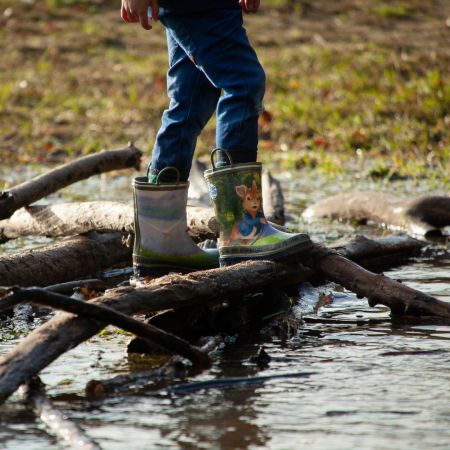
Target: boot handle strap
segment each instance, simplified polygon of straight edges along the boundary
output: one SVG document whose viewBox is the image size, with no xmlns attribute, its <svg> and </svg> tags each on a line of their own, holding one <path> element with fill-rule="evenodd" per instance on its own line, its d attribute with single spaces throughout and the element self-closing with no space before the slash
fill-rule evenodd
<svg viewBox="0 0 450 450">
<path fill-rule="evenodd" d="M 180 182 L 180 172 L 176 167 L 172 166 L 167 166 L 169 167 L 165 167 L 158 172 L 156 180 L 156 184 L 160 184 L 160 176 L 165 172 L 171 171 L 175 171 L 176 175 L 176 179 L 175 183 L 177 186 Z"/>
<path fill-rule="evenodd" d="M 215 161 L 214 162 L 214 157 L 218 151 L 220 151 L 224 153 L 227 157 L 231 167 L 232 165 L 233 167 L 233 161 L 230 152 L 224 149 L 220 148 L 216 148 L 212 150 L 210 157 L 213 170 L 216 170 Z"/>
</svg>

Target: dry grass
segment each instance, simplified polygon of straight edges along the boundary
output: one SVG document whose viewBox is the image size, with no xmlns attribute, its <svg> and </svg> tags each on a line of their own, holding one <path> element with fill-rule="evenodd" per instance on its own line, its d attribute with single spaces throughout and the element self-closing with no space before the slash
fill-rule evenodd
<svg viewBox="0 0 450 450">
<path fill-rule="evenodd" d="M 448 45 L 450 10 L 447 0 L 411 1 L 346 0 L 340 1 L 266 0 L 260 14 L 247 18 L 247 29 L 268 74 L 268 87 L 265 101 L 268 113 L 262 118 L 262 157 L 277 157 L 291 167 L 318 166 L 331 173 L 339 170 L 348 158 L 375 158 L 379 175 L 400 174 L 449 178 L 450 144 L 450 49 Z M 34 0 L 3 0 L 0 9 L 0 43 L 2 54 L 0 77 L 0 151 L 3 161 L 49 163 L 110 147 L 121 146 L 131 139 L 149 152 L 167 100 L 165 94 L 166 55 L 164 30 L 159 24 L 150 32 L 120 22 L 117 6 L 105 1 L 49 0 L 43 4 Z M 210 123 L 197 146 L 199 153 L 206 152 L 214 143 L 214 124 Z"/>
</svg>

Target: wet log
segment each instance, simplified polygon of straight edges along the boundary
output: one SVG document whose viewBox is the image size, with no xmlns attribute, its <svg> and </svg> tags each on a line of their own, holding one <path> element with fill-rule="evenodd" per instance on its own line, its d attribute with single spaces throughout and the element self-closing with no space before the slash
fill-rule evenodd
<svg viewBox="0 0 450 450">
<path fill-rule="evenodd" d="M 126 315 L 104 306 L 93 304 L 48 291 L 43 289 L 32 288 L 28 289 L 14 289 L 12 293 L 2 298 L 0 305 L 0 313 L 10 309 L 19 304 L 25 302 L 69 312 L 78 316 L 99 321 L 102 327 L 110 324 L 123 329 L 151 342 L 161 348 L 180 355 L 199 365 L 206 367 L 210 366 L 210 361 L 206 354 L 179 337 L 158 328 L 153 325 L 136 320 Z"/>
<path fill-rule="evenodd" d="M 120 233 L 111 233 L 101 234 L 94 232 L 83 236 L 77 236 L 45 247 L 0 257 L 0 286 L 14 285 L 27 286 L 43 286 L 67 281 L 92 275 L 99 271 L 124 262 L 130 264 L 132 251 L 124 242 L 125 236 Z"/>
<path fill-rule="evenodd" d="M 92 231 L 107 232 L 116 231 L 134 233 L 134 213 L 132 205 L 118 202 L 104 201 L 94 201 L 92 202 L 66 203 L 51 205 L 34 205 L 18 210 L 8 219 L 0 221 L 0 242 L 23 236 L 46 236 L 50 237 L 69 236 L 86 233 Z M 187 221 L 191 237 L 198 242 L 207 239 L 215 239 L 218 235 L 218 228 L 212 208 L 187 207 Z"/>
<path fill-rule="evenodd" d="M 413 235 L 425 235 L 450 225 L 450 197 L 426 195 L 410 199 L 400 199 L 387 193 L 375 192 L 354 192 L 341 194 L 326 198 L 307 208 L 303 213 L 303 217 L 308 220 L 323 218 L 364 223 L 368 221 L 372 221 L 388 227 L 405 230 Z"/>
<path fill-rule="evenodd" d="M 39 378 L 35 378 L 21 388 L 22 393 L 25 397 L 26 401 L 30 404 L 35 414 L 43 423 L 51 434 L 57 437 L 65 447 L 82 450 L 100 450 L 100 447 L 90 438 L 89 438 L 77 423 L 71 420 L 49 400 L 45 394 L 45 389 L 43 384 Z"/>
<path fill-rule="evenodd" d="M 113 170 L 134 167 L 138 169 L 140 165 L 141 153 L 137 148 L 130 144 L 127 148 L 118 150 L 106 151 L 83 157 L 76 160 L 60 166 L 33 179 L 0 193 L 0 219 L 5 219 L 11 216 L 13 212 L 38 200 L 62 188 L 93 175 Z"/>
<path fill-rule="evenodd" d="M 420 253 L 420 252 L 428 243 L 415 239 L 407 235 L 390 235 L 374 240 L 368 238 L 362 235 L 358 235 L 350 240 L 346 239 L 333 243 L 330 248 L 337 250 L 340 254 L 366 268 L 384 270 L 404 261 L 409 258 Z"/>
<path fill-rule="evenodd" d="M 361 296 L 367 296 L 371 305 L 383 304 L 391 308 L 395 314 L 429 315 L 450 318 L 450 304 L 443 302 L 384 276 L 375 274 L 364 269 L 333 251 L 314 244 L 309 253 L 302 257 L 302 266 L 292 263 L 288 266 L 270 261 L 249 261 L 225 268 L 201 271 L 186 275 L 168 275 L 152 281 L 145 286 L 136 288 L 126 287 L 110 290 L 102 297 L 90 302 L 107 306 L 124 314 L 147 313 L 205 303 L 229 296 L 239 296 L 275 283 L 283 283 L 286 277 L 304 279 L 304 265 L 319 272 L 325 277 L 340 284 Z M 4 401 L 21 385 L 49 364 L 61 354 L 92 336 L 101 329 L 98 322 L 64 314 L 54 318 L 28 335 L 9 353 L 0 358 L 0 401 Z M 312 272 L 308 268 L 307 275 Z"/>
</svg>

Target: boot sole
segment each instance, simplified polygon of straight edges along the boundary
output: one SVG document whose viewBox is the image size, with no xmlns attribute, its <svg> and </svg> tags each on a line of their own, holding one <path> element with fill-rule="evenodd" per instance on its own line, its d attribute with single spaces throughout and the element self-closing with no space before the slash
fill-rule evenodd
<svg viewBox="0 0 450 450">
<path fill-rule="evenodd" d="M 313 243 L 307 234 L 301 234 L 288 246 L 266 246 L 271 248 L 264 249 L 255 247 L 254 252 L 249 252 L 249 247 L 244 246 L 227 248 L 226 246 L 220 250 L 221 254 L 219 259 L 221 268 L 249 260 L 267 260 L 289 262 L 298 259 L 298 262 L 301 262 L 301 255 L 305 252 L 313 247 Z"/>
</svg>

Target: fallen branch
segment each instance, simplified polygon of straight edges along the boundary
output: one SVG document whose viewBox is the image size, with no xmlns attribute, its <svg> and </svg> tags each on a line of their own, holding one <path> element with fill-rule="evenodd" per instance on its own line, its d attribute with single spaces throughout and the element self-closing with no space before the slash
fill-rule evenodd
<svg viewBox="0 0 450 450">
<path fill-rule="evenodd" d="M 16 290 L 11 294 L 3 298 L 0 302 L 0 312 L 11 309 L 18 304 L 26 302 L 56 309 L 75 314 L 80 317 L 96 320 L 102 328 L 108 324 L 121 328 L 142 338 L 147 339 L 153 344 L 189 359 L 193 362 L 202 366 L 207 367 L 211 364 L 208 356 L 194 346 L 172 334 L 158 328 L 153 325 L 138 321 L 129 316 L 116 311 L 110 308 L 103 306 L 78 300 L 42 289 L 32 288 L 30 289 L 20 289 Z"/>
<path fill-rule="evenodd" d="M 22 387 L 22 392 L 26 399 L 31 405 L 36 415 L 45 425 L 51 434 L 63 441 L 65 445 L 75 449 L 86 450 L 99 450 L 100 448 L 93 440 L 89 438 L 81 428 L 76 423 L 72 421 L 51 402 L 46 396 L 43 384 L 40 379 L 35 378 Z"/>
<path fill-rule="evenodd" d="M 146 313 L 204 303 L 228 296 L 241 295 L 284 280 L 288 277 L 302 279 L 303 275 L 303 266 L 291 264 L 287 266 L 269 261 L 251 261 L 225 268 L 198 272 L 186 275 L 168 275 L 152 281 L 147 286 L 136 288 L 126 287 L 109 290 L 103 297 L 91 301 L 91 303 L 104 305 L 125 314 Z M 315 245 L 309 255 L 302 258 L 302 263 L 318 271 L 329 280 L 337 282 L 361 296 L 368 296 L 371 306 L 379 303 L 390 307 L 395 314 L 403 314 L 433 315 L 450 318 L 450 305 L 381 275 L 377 275 L 362 268 L 336 253 Z M 22 384 L 48 365 L 61 354 L 97 333 L 101 328 L 97 322 L 64 314 L 57 316 L 31 333 L 16 346 L 10 353 L 0 358 L 0 401 L 4 401 Z"/>
<path fill-rule="evenodd" d="M 50 237 L 69 236 L 86 233 L 91 231 L 106 232 L 118 231 L 134 233 L 134 213 L 132 205 L 118 202 L 104 201 L 92 201 L 94 202 L 65 203 L 50 205 L 35 205 L 16 211 L 11 218 L 0 221 L 0 242 L 23 236 L 46 236 Z M 187 207 L 187 220 L 190 235 L 197 241 L 218 238 L 218 227 L 212 208 Z"/>
<path fill-rule="evenodd" d="M 303 217 L 308 220 L 323 218 L 362 222 L 373 221 L 383 225 L 405 230 L 416 235 L 423 235 L 450 225 L 450 197 L 442 196 L 423 196 L 411 199 L 400 199 L 386 193 L 374 192 L 354 192 L 341 194 L 326 198 L 307 208 L 303 213 Z"/>
<path fill-rule="evenodd" d="M 0 286 L 12 285 L 31 286 L 43 286 L 67 281 L 88 276 L 122 262 L 130 263 L 132 250 L 124 244 L 124 235 L 117 233 L 99 234 L 94 232 L 84 236 L 77 236 L 45 247 L 0 257 Z"/>
<path fill-rule="evenodd" d="M 0 219 L 5 219 L 11 216 L 13 212 L 38 200 L 62 188 L 93 175 L 113 170 L 132 167 L 139 168 L 140 164 L 141 152 L 131 144 L 127 148 L 118 150 L 100 152 L 93 155 L 86 156 L 58 167 L 31 180 L 0 193 Z"/>
</svg>

